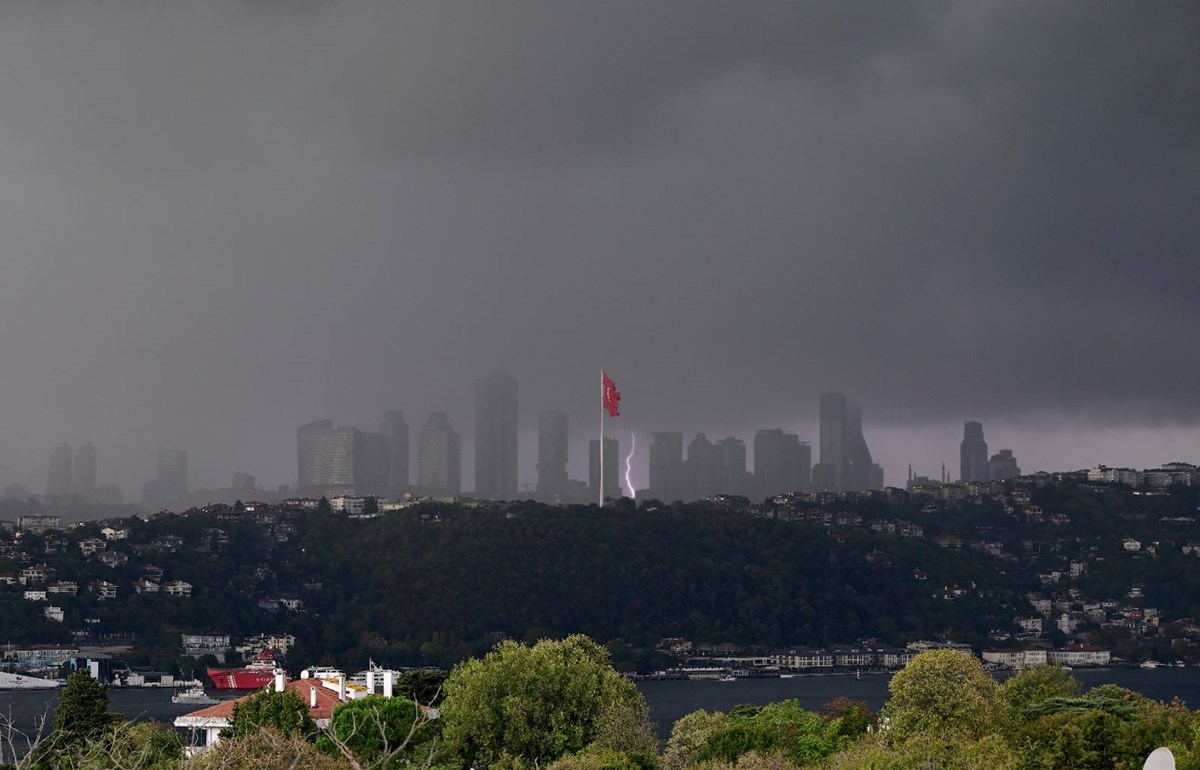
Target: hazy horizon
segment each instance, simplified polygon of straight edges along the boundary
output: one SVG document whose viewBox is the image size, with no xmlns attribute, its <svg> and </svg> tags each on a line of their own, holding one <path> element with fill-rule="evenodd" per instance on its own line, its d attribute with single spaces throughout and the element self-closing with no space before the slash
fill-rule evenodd
<svg viewBox="0 0 1200 770">
<path fill-rule="evenodd" d="M 840 390 L 863 405 L 865 436 L 890 485 L 946 466 L 955 479 L 963 421 L 981 420 L 991 452 L 1011 447 L 1024 472 L 1200 460 L 1200 301 L 1200 46 L 1200 7 L 1190 3 L 1063 2 L 659 3 L 243 3 L 9 3 L 0 9 L 0 322 L 0 480 L 43 493 L 53 447 L 94 441 L 100 483 L 120 483 L 127 500 L 138 500 L 162 447 L 187 450 L 191 488 L 223 488 L 241 470 L 269 488 L 295 482 L 295 427 L 319 417 L 374 431 L 386 410 L 403 409 L 414 440 L 429 411 L 444 410 L 463 437 L 463 480 L 471 479 L 474 380 L 502 366 L 520 381 L 520 484 L 533 483 L 537 412 L 555 407 L 571 414 L 571 474 L 586 476 L 586 440 L 597 430 L 599 368 L 607 368 L 625 397 L 612 429 L 625 451 L 635 429 L 642 461 L 653 430 L 751 438 L 755 429 L 782 427 L 817 446 L 817 395 Z"/>
</svg>

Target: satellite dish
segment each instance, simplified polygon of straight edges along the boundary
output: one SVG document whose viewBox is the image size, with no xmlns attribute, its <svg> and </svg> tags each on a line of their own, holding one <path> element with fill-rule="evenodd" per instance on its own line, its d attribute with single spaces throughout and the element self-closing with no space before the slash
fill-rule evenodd
<svg viewBox="0 0 1200 770">
<path fill-rule="evenodd" d="M 1149 756 L 1143 766 L 1143 770 L 1175 770 L 1176 764 L 1172 753 L 1167 747 L 1161 747 L 1153 751 Z"/>
</svg>

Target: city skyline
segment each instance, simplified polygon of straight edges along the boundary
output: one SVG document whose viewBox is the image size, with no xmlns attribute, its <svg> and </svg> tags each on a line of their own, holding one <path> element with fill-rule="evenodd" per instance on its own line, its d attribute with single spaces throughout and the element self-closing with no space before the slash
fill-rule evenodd
<svg viewBox="0 0 1200 770">
<path fill-rule="evenodd" d="M 756 430 L 782 428 L 819 451 L 818 395 L 841 391 L 862 404 L 870 456 L 899 484 L 909 463 L 925 476 L 958 469 L 963 422 L 982 422 L 991 447 L 1013 448 L 1024 471 L 1200 459 L 1200 342 L 1197 338 L 1200 235 L 1191 203 L 1200 198 L 1200 9 L 1193 4 L 924 2 L 808 3 L 525 5 L 275 3 L 170 5 L 157 12 L 120 0 L 107 4 L 31 3 L 0 10 L 0 225 L 5 233 L 4 279 L 0 284 L 0 481 L 43 493 L 54 447 L 94 440 L 100 477 L 133 498 L 156 471 L 159 448 L 186 450 L 190 487 L 227 488 L 233 473 L 251 473 L 265 488 L 296 482 L 295 427 L 320 418 L 375 434 L 384 413 L 404 409 L 413 442 L 429 411 L 445 411 L 462 438 L 464 486 L 475 486 L 475 379 L 501 367 L 520 380 L 517 485 L 536 484 L 537 412 L 557 408 L 570 417 L 570 477 L 583 479 L 601 366 L 626 394 L 612 436 L 644 453 L 654 432 L 683 431 L 752 442 Z"/>
</svg>

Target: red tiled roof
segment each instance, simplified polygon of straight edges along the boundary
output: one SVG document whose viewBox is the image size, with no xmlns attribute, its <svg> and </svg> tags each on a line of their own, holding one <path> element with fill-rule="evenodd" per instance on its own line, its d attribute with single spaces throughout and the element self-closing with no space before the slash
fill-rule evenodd
<svg viewBox="0 0 1200 770">
<path fill-rule="evenodd" d="M 287 683 L 285 689 L 296 693 L 307 705 L 311 704 L 311 692 L 315 690 L 317 694 L 317 704 L 315 708 L 309 707 L 308 714 L 316 721 L 320 722 L 329 720 L 334 709 L 343 703 L 338 696 L 338 692 L 325 686 L 317 679 L 302 679 Z M 178 717 L 177 720 L 206 720 L 219 719 L 232 720 L 234 706 L 254 696 L 250 694 L 233 700 L 224 701 Z"/>
</svg>

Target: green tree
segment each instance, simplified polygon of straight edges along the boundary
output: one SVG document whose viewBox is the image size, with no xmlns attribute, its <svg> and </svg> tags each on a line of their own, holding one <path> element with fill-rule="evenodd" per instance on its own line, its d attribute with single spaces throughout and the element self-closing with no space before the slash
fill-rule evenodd
<svg viewBox="0 0 1200 770">
<path fill-rule="evenodd" d="M 504 640 L 482 659 L 473 659 L 456 666 L 446 683 L 446 696 L 442 706 L 446 746 L 466 764 L 530 767 L 550 763 L 567 754 L 577 753 L 597 738 L 599 718 L 606 708 L 624 706 L 643 716 L 648 712 L 645 701 L 635 686 L 611 667 L 606 649 L 584 636 L 574 635 L 562 640 L 543 640 L 531 647 Z"/>
<path fill-rule="evenodd" d="M 1013 709 L 1020 710 L 1055 697 L 1071 698 L 1079 694 L 1081 683 L 1066 669 L 1062 665 L 1047 664 L 1022 668 L 1000 686 L 999 693 Z"/>
<path fill-rule="evenodd" d="M 433 743 L 439 732 L 440 723 L 433 720 L 433 713 L 402 697 L 385 698 L 372 696 L 346 703 L 336 708 L 332 715 L 329 728 L 317 743 L 328 751 L 341 753 L 362 769 L 398 768 L 424 764 L 433 756 Z"/>
<path fill-rule="evenodd" d="M 956 744 L 977 740 L 990 733 L 1000 732 L 1006 722 L 1006 705 L 1000 696 L 997 683 L 971 654 L 955 650 L 935 650 L 920 654 L 893 677 L 889 684 L 890 697 L 882 712 L 889 742 L 894 744 L 915 740 L 925 743 Z"/>
<path fill-rule="evenodd" d="M 701 709 L 686 714 L 674 723 L 671 734 L 667 742 L 662 764 L 665 770 L 682 770 L 698 762 L 701 754 L 706 748 L 712 736 L 726 728 L 729 721 L 728 716 L 722 712 L 711 712 Z"/>
<path fill-rule="evenodd" d="M 764 756 L 781 753 L 797 765 L 812 763 L 839 751 L 849 744 L 849 739 L 839 735 L 840 723 L 836 720 L 830 721 L 818 714 L 801 708 L 799 701 L 792 699 L 763 706 L 739 706 L 730 713 L 727 725 L 709 737 L 707 744 L 700 753 L 700 760 L 713 759 L 733 763 L 753 751 Z"/>
<path fill-rule="evenodd" d="M 95 679 L 85 670 L 80 670 L 70 676 L 60 696 L 53 729 L 48 740 L 39 745 L 35 752 L 37 759 L 35 765 L 53 767 L 74 767 L 77 763 L 71 760 L 73 756 L 106 738 L 120 717 L 108 712 L 108 689 L 106 685 Z"/>
<path fill-rule="evenodd" d="M 276 691 L 264 690 L 235 704 L 230 726 L 221 732 L 223 738 L 241 739 L 253 734 L 264 728 L 271 728 L 286 737 L 296 735 L 308 739 L 314 738 L 319 730 L 308 712 L 307 703 L 293 690 Z"/>
</svg>

